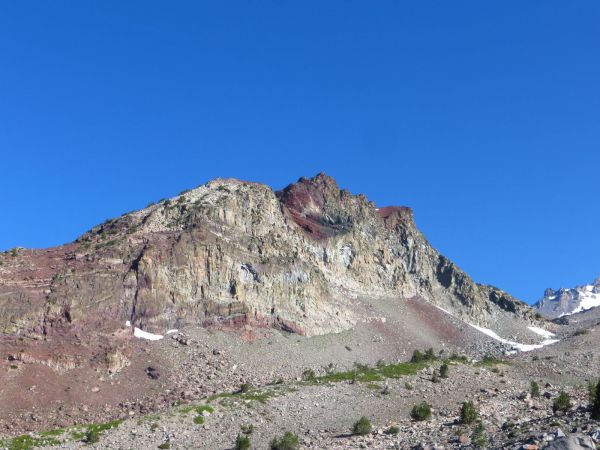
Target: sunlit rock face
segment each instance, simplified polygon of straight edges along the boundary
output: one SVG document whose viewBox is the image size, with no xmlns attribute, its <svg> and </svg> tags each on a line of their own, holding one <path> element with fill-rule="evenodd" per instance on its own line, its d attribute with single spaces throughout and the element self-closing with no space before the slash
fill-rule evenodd
<svg viewBox="0 0 600 450">
<path fill-rule="evenodd" d="M 484 326 L 495 322 L 499 317 L 532 318 L 531 308 L 502 291 L 474 283 L 469 276 L 430 246 L 416 226 L 411 208 L 394 206 L 378 208 L 363 195 L 354 195 L 338 187 L 336 181 L 323 173 L 309 179 L 303 178 L 276 193 L 266 185 L 230 179 L 217 179 L 195 189 L 99 225 L 71 244 L 47 250 L 19 250 L 17 256 L 3 254 L 0 269 L 0 330 L 9 333 L 77 335 L 114 329 L 129 320 L 134 327 L 157 332 L 191 323 L 209 327 L 265 326 L 308 335 L 338 332 L 352 327 L 363 318 L 355 299 L 386 297 L 393 301 L 416 297 L 430 302 L 463 319 Z"/>
</svg>

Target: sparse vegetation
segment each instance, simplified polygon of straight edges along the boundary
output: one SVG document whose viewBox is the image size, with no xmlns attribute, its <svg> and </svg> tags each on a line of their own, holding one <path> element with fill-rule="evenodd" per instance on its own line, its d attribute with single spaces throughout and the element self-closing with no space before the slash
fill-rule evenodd
<svg viewBox="0 0 600 450">
<path fill-rule="evenodd" d="M 506 365 L 510 364 L 507 361 L 494 357 L 490 355 L 486 355 L 482 360 L 477 363 L 477 366 L 486 367 L 491 367 L 502 364 Z"/>
<path fill-rule="evenodd" d="M 254 425 L 250 424 L 246 424 L 241 426 L 241 432 L 246 435 L 251 435 L 254 431 Z"/>
<path fill-rule="evenodd" d="M 447 363 L 445 361 L 440 367 L 440 377 L 443 378 L 448 378 L 449 371 L 449 367 Z"/>
<path fill-rule="evenodd" d="M 392 435 L 396 435 L 399 433 L 400 429 L 398 426 L 391 426 L 386 432 L 387 434 Z"/>
<path fill-rule="evenodd" d="M 252 385 L 248 383 L 243 383 L 240 387 L 239 392 L 242 393 L 247 393 L 252 389 Z"/>
<path fill-rule="evenodd" d="M 7 441 L 0 440 L 0 447 L 5 448 L 9 450 L 28 450 L 33 449 L 37 447 L 44 446 L 57 446 L 61 444 L 61 441 L 53 437 L 49 437 L 43 436 L 39 438 L 34 437 L 28 434 L 23 435 L 14 437 Z"/>
<path fill-rule="evenodd" d="M 486 432 L 485 428 L 482 422 L 479 422 L 475 427 L 472 434 L 471 439 L 472 444 L 477 448 L 483 449 L 489 446 L 489 439 Z"/>
<path fill-rule="evenodd" d="M 469 363 L 469 359 L 467 356 L 463 355 L 459 355 L 456 353 L 452 353 L 452 354 L 449 359 L 451 361 L 457 362 L 465 364 Z"/>
<path fill-rule="evenodd" d="M 540 389 L 539 384 L 535 381 L 532 380 L 530 384 L 530 395 L 533 397 L 539 397 L 540 395 Z"/>
<path fill-rule="evenodd" d="M 215 400 L 222 399 L 221 402 L 222 403 L 228 399 L 236 399 L 252 401 L 257 401 L 261 403 L 265 404 L 270 396 L 274 395 L 274 391 L 263 391 L 251 390 L 247 392 L 243 392 L 239 391 L 232 393 L 225 392 L 216 394 L 211 396 L 207 398 L 207 402 L 210 403 Z"/>
<path fill-rule="evenodd" d="M 86 434 L 85 438 L 85 442 L 89 444 L 91 444 L 99 442 L 100 438 L 100 432 L 96 429 L 89 429 Z"/>
<path fill-rule="evenodd" d="M 410 362 L 413 363 L 420 363 L 424 361 L 425 359 L 423 354 L 418 350 L 414 350 Z"/>
<path fill-rule="evenodd" d="M 298 436 L 293 433 L 287 430 L 284 435 L 280 439 L 274 438 L 270 443 L 270 450 L 298 450 L 300 445 Z"/>
<path fill-rule="evenodd" d="M 165 442 L 159 445 L 158 448 L 162 450 L 170 449 L 171 447 L 170 443 L 169 441 L 165 441 Z"/>
<path fill-rule="evenodd" d="M 465 401 L 462 405 L 460 413 L 460 422 L 467 425 L 475 422 L 478 417 L 478 413 L 477 409 L 474 404 L 470 401 Z"/>
<path fill-rule="evenodd" d="M 248 450 L 251 448 L 251 444 L 250 440 L 247 436 L 240 434 L 237 435 L 234 448 L 236 450 Z"/>
<path fill-rule="evenodd" d="M 419 421 L 423 421 L 431 419 L 431 408 L 425 401 L 419 404 L 414 406 L 411 412 L 411 417 L 415 420 Z"/>
<path fill-rule="evenodd" d="M 591 418 L 594 420 L 600 420 L 600 380 L 599 380 L 594 390 L 594 400 L 592 406 L 591 414 Z"/>
<path fill-rule="evenodd" d="M 410 362 L 406 363 L 391 364 L 372 368 L 363 364 L 355 364 L 354 369 L 349 371 L 329 373 L 322 376 L 316 376 L 312 378 L 309 373 L 302 377 L 304 382 L 315 383 L 340 382 L 342 381 L 359 382 L 375 382 L 382 381 L 386 378 L 400 378 L 404 376 L 417 374 L 416 373 L 428 365 L 424 362 L 416 363 Z"/>
<path fill-rule="evenodd" d="M 354 423 L 352 430 L 353 434 L 357 435 L 361 435 L 363 436 L 368 434 L 371 432 L 372 428 L 371 424 L 368 418 L 364 416 L 362 416 L 358 421 Z"/>
<path fill-rule="evenodd" d="M 572 405 L 570 397 L 565 391 L 561 391 L 558 397 L 554 401 L 552 407 L 554 413 L 561 412 L 563 413 L 568 411 Z"/>
<path fill-rule="evenodd" d="M 316 379 L 316 375 L 313 369 L 306 369 L 302 374 L 302 380 L 305 381 L 313 381 Z"/>
<path fill-rule="evenodd" d="M 593 404 L 596 398 L 597 388 L 598 384 L 600 384 L 600 378 L 597 382 L 594 380 L 590 380 L 587 385 L 588 395 L 588 403 Z"/>
</svg>

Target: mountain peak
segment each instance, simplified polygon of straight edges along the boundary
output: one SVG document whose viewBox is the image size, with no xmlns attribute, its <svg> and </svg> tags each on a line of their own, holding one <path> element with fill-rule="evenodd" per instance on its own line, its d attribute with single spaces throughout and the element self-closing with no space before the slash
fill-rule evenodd
<svg viewBox="0 0 600 450">
<path fill-rule="evenodd" d="M 591 284 L 579 286 L 572 288 L 561 288 L 557 291 L 550 288 L 546 289 L 544 293 L 544 297 L 537 302 L 534 307 L 540 314 L 551 319 L 574 314 L 581 312 L 600 306 L 600 276 Z"/>
</svg>

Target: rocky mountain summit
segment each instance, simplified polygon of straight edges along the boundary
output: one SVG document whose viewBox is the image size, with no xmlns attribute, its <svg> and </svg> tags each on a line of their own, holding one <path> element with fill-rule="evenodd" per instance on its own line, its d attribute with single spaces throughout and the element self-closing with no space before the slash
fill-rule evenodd
<svg viewBox="0 0 600 450">
<path fill-rule="evenodd" d="M 549 287 L 544 293 L 544 297 L 537 302 L 534 306 L 537 312 L 548 318 L 553 319 L 578 313 L 600 306 L 600 276 L 591 284 L 576 287 L 571 289 L 561 288 L 555 291 Z"/>
<path fill-rule="evenodd" d="M 311 179 L 303 178 L 276 193 L 266 185 L 230 179 L 217 179 L 202 186 L 97 226 L 73 243 L 49 250 L 15 250 L 0 257 L 0 330 L 7 334 L 71 335 L 118 329 L 127 321 L 141 329 L 159 333 L 191 323 L 220 327 L 238 327 L 248 324 L 282 329 L 310 336 L 350 329 L 365 316 L 352 300 L 365 297 L 422 298 L 464 320 L 482 326 L 532 320 L 531 308 L 497 288 L 478 284 L 448 259 L 436 251 L 417 228 L 410 207 L 377 207 L 363 195 L 353 195 L 339 187 L 333 178 L 321 173 Z"/>
<path fill-rule="evenodd" d="M 484 441 L 494 448 L 542 448 L 571 439 L 600 442 L 600 432 L 591 422 L 589 393 L 580 384 L 596 382 L 599 318 L 593 315 L 575 323 L 552 323 L 537 315 L 533 309 L 499 289 L 477 283 L 429 244 L 414 222 L 413 211 L 405 206 L 378 207 L 365 197 L 340 189 L 333 178 L 323 174 L 301 179 L 278 192 L 260 184 L 231 179 L 216 180 L 96 226 L 72 243 L 43 250 L 16 248 L 0 256 L 0 449 L 67 448 L 118 448 L 229 449 L 251 439 L 253 448 L 333 449 L 364 448 L 481 448 Z M 468 400 L 478 407 L 478 422 L 461 423 L 461 405 Z M 572 401 L 555 415 L 554 402 L 565 389 Z M 374 427 L 358 434 L 353 426 L 363 415 Z M 292 447 L 273 447 L 286 431 L 295 443 Z M 415 418 L 414 407 L 431 408 L 426 417 Z M 530 392 L 534 380 L 544 392 Z"/>
</svg>

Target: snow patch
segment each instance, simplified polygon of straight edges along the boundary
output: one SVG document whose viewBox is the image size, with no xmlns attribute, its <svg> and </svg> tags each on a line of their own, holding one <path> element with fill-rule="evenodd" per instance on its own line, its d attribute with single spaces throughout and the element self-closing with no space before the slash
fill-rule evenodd
<svg viewBox="0 0 600 450">
<path fill-rule="evenodd" d="M 596 294 L 592 292 L 593 288 L 592 286 L 587 286 L 584 292 L 580 292 L 580 303 L 578 307 L 569 313 L 563 315 L 569 315 L 578 313 L 596 307 L 600 306 L 600 294 Z"/>
<path fill-rule="evenodd" d="M 507 353 L 510 354 L 514 354 L 518 351 L 526 352 L 538 349 L 555 343 L 559 341 L 558 339 L 551 339 L 555 334 L 541 328 L 532 326 L 528 327 L 529 330 L 545 338 L 540 344 L 523 344 L 507 340 L 501 337 L 492 330 L 469 323 L 465 322 L 472 327 L 494 339 L 504 344 L 510 345 L 513 349 Z M 453 317 L 453 314 L 438 305 L 434 305 L 435 307 Z"/>
<path fill-rule="evenodd" d="M 178 333 L 178 329 L 171 329 L 167 331 L 166 334 L 167 335 L 171 334 Z"/>
<path fill-rule="evenodd" d="M 155 334 L 144 331 L 136 327 L 134 329 L 134 336 L 138 338 L 154 341 L 158 340 L 163 339 L 162 335 Z"/>
<path fill-rule="evenodd" d="M 128 319 L 125 323 L 125 324 L 127 327 L 131 327 L 131 323 Z"/>
<path fill-rule="evenodd" d="M 556 335 L 555 334 L 539 327 L 529 326 L 528 329 L 537 334 L 543 337 L 549 339 Z"/>
<path fill-rule="evenodd" d="M 558 339 L 554 339 L 546 338 L 542 343 L 538 344 L 524 344 L 511 341 L 505 339 L 500 337 L 496 333 L 489 329 L 477 326 L 469 323 L 470 326 L 485 334 L 494 339 L 504 344 L 509 345 L 515 349 L 523 352 L 527 352 L 542 348 L 542 347 L 553 344 L 559 341 Z M 549 333 L 545 330 L 541 330 L 547 333 Z M 535 327 L 527 327 L 530 329 Z M 539 334 L 539 332 L 533 331 Z"/>
</svg>

